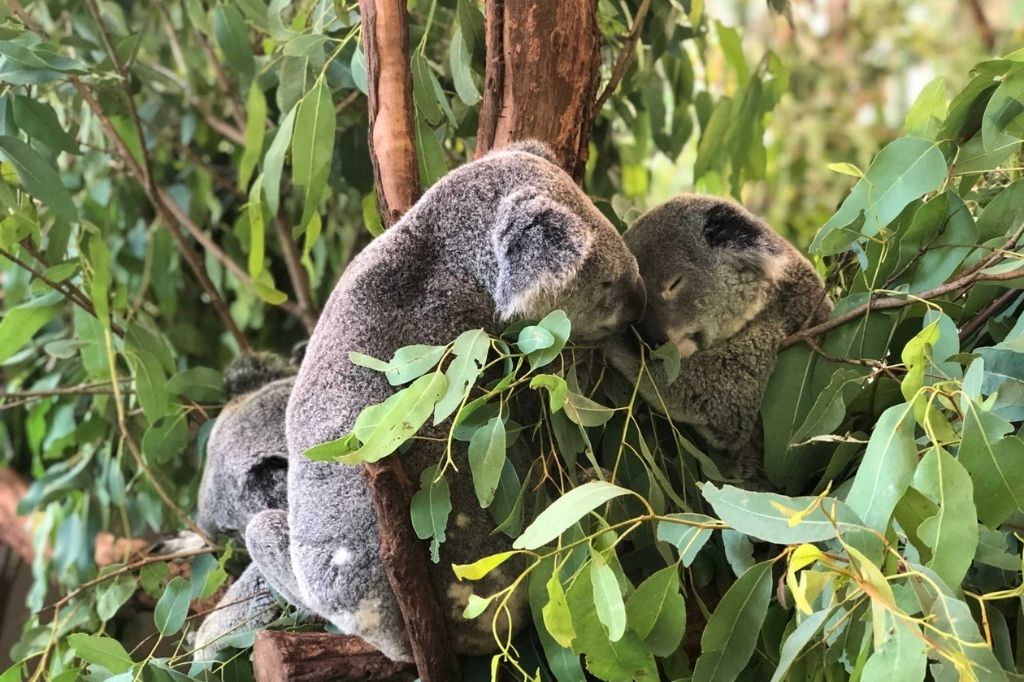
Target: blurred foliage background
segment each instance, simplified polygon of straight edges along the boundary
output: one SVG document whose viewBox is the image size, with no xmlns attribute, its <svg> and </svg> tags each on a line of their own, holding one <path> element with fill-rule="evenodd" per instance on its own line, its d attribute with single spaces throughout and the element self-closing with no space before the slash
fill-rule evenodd
<svg viewBox="0 0 1024 682">
<path fill-rule="evenodd" d="M 132 637 L 132 627 L 111 619 L 137 585 L 121 583 L 118 590 L 71 592 L 97 576 L 96 537 L 143 538 L 189 525 L 206 435 L 224 397 L 220 370 L 247 347 L 285 352 L 308 335 L 318 310 L 349 259 L 380 230 L 367 145 L 366 74 L 354 1 L 177 0 L 159 3 L 88 0 L 11 0 L 0 7 L 0 282 L 2 286 L 0 463 L 32 481 L 20 511 L 31 515 L 36 549 L 27 601 L 32 612 L 13 659 L 35 656 L 33 669 L 72 679 L 80 672 L 63 638 L 76 629 Z M 662 0 L 651 3 L 636 57 L 595 121 L 584 187 L 607 214 L 623 228 L 648 208 L 683 190 L 733 195 L 802 247 L 807 247 L 857 181 L 828 167 L 841 161 L 865 169 L 878 151 L 905 130 L 928 129 L 905 118 L 922 91 L 946 99 L 969 85 L 971 66 L 1024 44 L 1024 6 L 1014 1 L 815 0 L 728 2 Z M 472 157 L 483 69 L 483 15 L 472 0 L 409 0 L 420 174 L 425 185 Z M 642 2 L 601 0 L 602 80 L 606 80 Z M 963 197 L 976 209 L 1020 171 L 993 171 L 1016 151 L 1012 146 L 1004 157 L 980 161 L 977 169 L 991 170 L 993 191 Z M 159 600 L 172 582 L 164 575 L 137 576 L 146 591 Z M 210 577 L 190 594 L 201 597 L 224 580 L 224 564 L 203 567 Z M 43 605 L 71 591 L 54 625 Z M 832 278 L 850 292 L 858 286 L 837 267 Z M 161 634 L 171 637 L 182 628 L 164 621 Z M 309 125 L 327 111 L 335 125 Z M 873 268 L 885 257 L 869 253 Z"/>
</svg>

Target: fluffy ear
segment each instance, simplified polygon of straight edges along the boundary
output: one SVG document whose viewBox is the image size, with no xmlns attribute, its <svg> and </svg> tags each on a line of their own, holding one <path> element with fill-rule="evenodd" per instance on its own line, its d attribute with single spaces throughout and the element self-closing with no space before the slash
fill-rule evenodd
<svg viewBox="0 0 1024 682">
<path fill-rule="evenodd" d="M 742 207 L 721 201 L 706 211 L 702 235 L 705 241 L 721 261 L 740 275 L 742 279 L 774 279 L 782 257 L 772 240 L 767 238 L 766 232 L 769 228 Z"/>
<path fill-rule="evenodd" d="M 265 509 L 277 509 L 287 507 L 287 473 L 288 463 L 286 457 L 276 456 L 267 456 L 262 459 L 246 473 L 240 494 L 241 498 L 238 502 L 246 516 L 246 520 L 253 515 Z"/>
<path fill-rule="evenodd" d="M 497 264 L 497 277 L 493 294 L 501 317 L 506 320 L 516 316 L 530 316 L 539 297 L 545 293 L 560 289 L 575 275 L 587 256 L 592 237 L 581 218 L 559 202 L 534 190 L 519 190 L 502 199 L 499 205 L 492 235 L 492 244 Z"/>
<path fill-rule="evenodd" d="M 539 157 L 556 164 L 558 163 L 556 155 L 549 145 L 538 140 L 528 139 L 530 140 L 523 140 L 511 143 L 504 148 L 505 151 L 516 151 L 528 153 Z"/>
</svg>

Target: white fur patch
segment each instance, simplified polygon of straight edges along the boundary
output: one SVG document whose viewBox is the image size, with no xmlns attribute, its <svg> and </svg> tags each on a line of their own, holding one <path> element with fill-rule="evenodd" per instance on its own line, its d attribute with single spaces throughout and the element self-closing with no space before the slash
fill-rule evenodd
<svg viewBox="0 0 1024 682">
<path fill-rule="evenodd" d="M 463 513 L 458 513 L 455 520 L 456 526 L 460 528 L 464 528 L 469 525 L 471 519 L 467 514 Z"/>
<path fill-rule="evenodd" d="M 354 615 L 355 622 L 360 632 L 377 632 L 380 628 L 380 601 L 377 599 L 364 599 L 359 602 L 358 608 Z"/>
<path fill-rule="evenodd" d="M 340 546 L 335 552 L 332 558 L 332 565 L 341 566 L 348 563 L 352 560 L 353 556 L 352 552 L 346 547 Z"/>
</svg>

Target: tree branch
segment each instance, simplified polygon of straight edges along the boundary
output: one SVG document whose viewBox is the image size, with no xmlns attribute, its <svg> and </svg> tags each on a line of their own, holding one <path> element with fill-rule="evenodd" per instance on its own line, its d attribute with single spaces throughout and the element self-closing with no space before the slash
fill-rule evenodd
<svg viewBox="0 0 1024 682">
<path fill-rule="evenodd" d="M 635 57 L 635 47 L 647 13 L 650 5 L 650 0 L 643 0 L 634 17 L 633 25 L 623 42 L 622 49 L 614 66 L 609 80 L 598 97 L 595 106 L 595 111 L 599 111 L 607 101 L 621 82 L 629 66 Z"/>
<path fill-rule="evenodd" d="M 317 312 L 311 296 L 310 285 L 306 271 L 301 262 L 301 258 L 289 227 L 281 217 L 277 216 L 274 221 L 275 227 L 289 276 L 298 304 L 298 314 L 308 333 L 312 334 L 317 322 Z"/>
</svg>

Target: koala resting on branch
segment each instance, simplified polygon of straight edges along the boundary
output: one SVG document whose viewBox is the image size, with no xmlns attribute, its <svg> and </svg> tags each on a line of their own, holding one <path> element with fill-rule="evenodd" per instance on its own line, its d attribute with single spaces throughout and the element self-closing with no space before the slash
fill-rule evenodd
<svg viewBox="0 0 1024 682">
<path fill-rule="evenodd" d="M 248 522 L 258 513 L 270 509 L 285 509 L 287 505 L 287 449 L 285 437 L 285 411 L 294 381 L 298 357 L 289 361 L 273 353 L 258 353 L 235 360 L 224 373 L 229 400 L 218 416 L 210 435 L 198 499 L 197 524 L 212 537 L 223 534 L 241 540 Z M 281 609 L 264 577 L 254 562 L 234 582 L 203 622 L 196 634 L 195 660 L 212 660 L 216 652 L 230 643 L 227 638 L 234 634 L 263 627 L 281 616 Z M 285 598 L 291 601 L 296 597 L 285 594 Z"/>
<path fill-rule="evenodd" d="M 434 185 L 400 221 L 363 250 L 349 265 L 330 297 L 309 344 L 287 408 L 288 474 L 288 511 L 263 511 L 248 524 L 246 542 L 262 573 L 284 594 L 297 593 L 299 604 L 328 620 L 343 633 L 360 636 L 394 660 L 411 661 L 411 650 L 399 607 L 378 554 L 378 524 L 362 468 L 309 460 L 304 454 L 309 448 L 347 435 L 363 408 L 382 402 L 395 392 L 383 374 L 351 363 L 347 354 L 354 351 L 385 359 L 408 344 L 447 344 L 465 330 L 481 327 L 496 334 L 511 320 L 540 317 L 562 308 L 571 321 L 574 339 L 596 341 L 623 329 L 642 315 L 645 294 L 635 261 L 617 231 L 564 172 L 551 162 L 551 151 L 538 143 L 528 142 L 497 151 L 450 173 Z M 443 607 L 456 654 L 483 654 L 497 649 L 489 613 L 472 622 L 461 617 L 472 588 L 458 583 L 450 567 L 509 549 L 510 541 L 495 530 L 489 513 L 478 504 L 469 470 L 465 444 L 455 443 L 453 455 L 458 472 L 448 475 L 454 520 L 441 547 L 441 562 L 431 566 L 433 586 Z M 418 438 L 400 456 L 410 481 L 444 458 L 444 443 Z M 510 584 L 513 575 L 502 566 L 474 585 L 480 594 L 490 594 Z M 527 622 L 525 594 L 509 602 L 513 628 Z M 450 420 L 419 433 L 429 439 L 448 435 Z"/>
<path fill-rule="evenodd" d="M 682 195 L 646 212 L 623 236 L 637 260 L 647 291 L 647 306 L 640 328 L 645 341 L 654 348 L 667 342 L 676 346 L 682 359 L 679 375 L 670 382 L 663 362 L 648 360 L 639 390 L 645 401 L 675 421 L 690 425 L 713 447 L 737 454 L 741 478 L 748 481 L 763 475 L 760 448 L 750 446 L 765 388 L 773 371 L 782 340 L 793 333 L 827 319 L 833 306 L 814 267 L 799 251 L 756 216 L 734 202 L 710 196 Z M 632 335 L 622 334 L 604 346 L 609 363 L 632 381 L 640 374 L 640 349 Z"/>
</svg>

